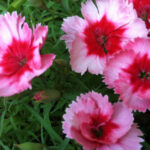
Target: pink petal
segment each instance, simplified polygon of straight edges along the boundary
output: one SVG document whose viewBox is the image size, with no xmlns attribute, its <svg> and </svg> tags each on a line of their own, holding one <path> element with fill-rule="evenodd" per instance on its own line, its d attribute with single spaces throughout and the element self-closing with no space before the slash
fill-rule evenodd
<svg viewBox="0 0 150 150">
<path fill-rule="evenodd" d="M 39 69 L 33 68 L 32 67 L 32 71 L 26 71 L 20 78 L 19 84 L 23 85 L 24 84 L 29 83 L 30 85 L 30 81 L 35 77 L 40 75 L 48 69 L 52 64 L 55 57 L 55 55 L 53 54 L 43 54 L 45 55 L 41 55 L 41 67 Z"/>
<path fill-rule="evenodd" d="M 102 73 L 105 66 L 106 61 L 104 57 L 104 60 L 103 58 L 99 58 L 99 56 L 94 55 L 88 56 L 87 52 L 88 50 L 86 46 L 86 45 L 82 39 L 79 35 L 77 35 L 75 40 L 74 40 L 72 48 L 70 52 L 70 60 L 71 58 L 70 63 L 73 71 L 74 70 L 76 72 L 83 74 L 88 70 L 90 73 L 94 74 L 98 74 Z"/>
<path fill-rule="evenodd" d="M 78 36 L 78 38 L 77 36 L 75 40 L 74 40 L 72 48 L 70 52 L 70 60 L 71 58 L 70 62 L 72 69 L 73 70 L 79 73 L 84 74 L 87 70 L 88 65 L 90 61 L 91 60 L 87 59 L 87 51 L 86 46 L 82 39 Z"/>
<path fill-rule="evenodd" d="M 111 59 L 109 59 L 109 61 L 106 66 L 104 70 L 104 81 L 107 85 L 108 83 L 109 88 L 114 88 L 115 86 L 115 82 L 119 77 L 120 72 L 122 72 L 122 68 L 124 68 L 129 65 L 132 61 L 131 57 L 132 59 L 134 55 L 133 51 L 124 51 L 126 52 L 122 52 L 117 54 Z"/>
<path fill-rule="evenodd" d="M 137 20 L 137 16 L 135 10 L 133 9 L 133 5 L 128 3 L 128 1 L 122 0 L 108 0 L 105 2 L 106 12 L 108 19 L 109 19 L 118 23 L 119 26 L 119 24 L 122 25 L 120 24 L 124 25 L 129 23 L 135 20 L 136 18 Z"/>
<path fill-rule="evenodd" d="M 33 38 L 33 44 L 34 46 L 38 46 L 39 48 L 40 49 L 41 49 L 47 37 L 48 31 L 48 26 L 41 26 L 41 24 L 37 24 L 35 29 L 34 27 L 33 30 L 33 36 L 34 40 Z"/>
<path fill-rule="evenodd" d="M 123 48 L 126 49 L 130 49 L 134 51 L 134 53 L 139 54 L 141 55 L 139 56 L 144 56 L 146 53 L 148 56 L 148 58 L 150 58 L 150 54 L 149 50 L 150 44 L 150 39 L 148 38 L 135 38 L 134 41 L 130 42 L 132 41 L 128 42 L 128 44 Z"/>
<path fill-rule="evenodd" d="M 137 128 L 135 124 L 133 124 L 131 128 L 117 143 L 104 145 L 102 147 L 98 147 L 97 150 L 141 150 L 142 146 L 140 143 L 143 142 L 143 139 L 138 136 L 142 136 L 142 132 L 138 129 Z"/>
<path fill-rule="evenodd" d="M 118 144 L 107 144 L 109 145 L 105 145 L 101 147 L 97 148 L 97 150 L 126 150 L 124 149 Z"/>
<path fill-rule="evenodd" d="M 116 82 L 116 87 L 115 92 L 120 94 L 120 99 L 123 100 L 124 103 L 130 108 L 136 111 L 137 110 L 139 110 L 141 112 L 145 112 L 147 108 L 148 109 L 150 110 L 150 100 L 144 97 L 143 96 L 146 94 L 142 93 L 145 94 L 143 95 L 142 96 L 137 94 L 138 93 L 134 93 L 133 94 L 132 89 L 133 88 L 129 87 L 129 84 L 127 84 L 123 81 L 121 81 L 125 79 L 121 79 L 117 81 Z"/>
<path fill-rule="evenodd" d="M 19 15 L 18 17 L 17 12 L 13 12 L 11 15 L 8 13 L 7 13 L 3 16 L 4 15 L 0 15 L 0 32 L 1 30 L 0 39 L 0 48 L 4 50 L 5 49 L 8 47 L 8 44 L 9 46 L 14 38 L 16 39 L 19 39 L 20 37 L 19 33 L 20 29 L 24 22 L 25 18 L 21 18 L 21 15 Z M 31 32 L 30 30 L 29 32 Z M 30 36 L 29 37 L 30 39 Z"/>
<path fill-rule="evenodd" d="M 30 29 L 28 24 L 26 23 L 24 23 L 22 27 L 20 25 L 19 28 L 20 26 L 19 30 L 20 40 L 28 42 L 30 44 L 32 40 L 32 30 Z"/>
<path fill-rule="evenodd" d="M 117 103 L 113 105 L 114 109 L 114 113 L 113 114 L 112 119 L 111 121 L 119 126 L 117 129 L 115 129 L 111 138 L 114 139 L 118 139 L 125 135 L 128 131 L 129 131 L 134 119 L 132 114 L 131 111 L 132 110 L 130 110 L 122 103 Z"/>
<path fill-rule="evenodd" d="M 42 55 L 41 56 L 41 65 L 39 69 L 36 69 L 34 70 L 35 76 L 39 76 L 40 75 L 48 69 L 52 64 L 54 59 L 55 59 L 56 55 L 52 54 L 44 54 Z"/>
<path fill-rule="evenodd" d="M 84 4 L 85 3 L 82 3 L 82 7 L 81 10 L 82 14 L 87 21 L 93 23 L 91 22 L 95 22 L 99 20 L 99 15 L 98 11 L 96 7 L 92 1 L 93 0 L 86 0 L 88 1 Z"/>
<path fill-rule="evenodd" d="M 0 84 L 4 85 L 0 87 L 0 96 L 9 96 L 13 95 L 17 93 L 19 93 L 29 88 L 31 89 L 32 88 L 31 84 L 31 80 L 35 77 L 40 75 L 44 72 L 51 66 L 53 61 L 55 57 L 55 55 L 51 54 L 46 54 L 41 56 L 41 64 L 42 64 L 40 69 L 36 70 L 37 69 L 34 69 L 30 71 L 28 70 L 24 72 L 25 73 L 21 75 L 19 79 L 18 76 L 18 74 L 15 75 L 10 77 L 6 77 L 1 75 L 0 78 Z"/>
<path fill-rule="evenodd" d="M 83 32 L 85 27 L 87 26 L 87 22 L 81 18 L 77 16 L 72 16 L 74 17 L 69 17 L 65 19 L 64 18 L 64 23 L 62 25 L 62 29 L 66 34 L 61 37 L 61 40 L 65 40 L 66 46 L 69 50 L 69 52 L 72 48 L 72 44 L 75 39 L 76 32 L 77 33 L 81 33 Z"/>
<path fill-rule="evenodd" d="M 130 130 L 124 137 L 120 139 L 120 142 L 118 142 L 124 149 L 125 150 L 133 150 L 131 149 L 137 150 L 141 150 L 142 146 L 140 143 L 143 142 L 143 139 L 138 136 L 142 136 L 143 135 L 141 131 L 138 129 L 137 128 L 135 124 L 134 124 Z"/>
<path fill-rule="evenodd" d="M 106 94 L 104 97 L 100 94 L 97 93 L 93 91 L 88 93 L 85 95 L 85 96 L 90 98 L 96 101 L 101 113 L 105 116 L 109 117 L 106 119 L 109 120 L 112 116 L 113 112 L 113 108 L 111 103 L 109 102 L 108 97 Z"/>
<path fill-rule="evenodd" d="M 146 28 L 145 24 L 141 19 L 137 18 L 134 22 L 131 23 L 126 26 L 127 28 L 126 32 L 125 33 L 125 37 L 133 39 L 138 37 L 142 37 L 140 38 L 145 37 L 146 38 L 148 34 L 148 30 Z"/>
<path fill-rule="evenodd" d="M 107 0 L 108 1 L 100 0 L 96 0 L 97 8 L 98 8 L 99 16 L 100 19 L 99 20 L 105 15 L 106 15 L 106 12 L 109 6 L 109 1 Z"/>
<path fill-rule="evenodd" d="M 35 29 L 34 27 L 33 30 L 33 47 L 34 45 L 36 49 L 35 49 L 33 53 L 34 56 L 33 60 L 30 65 L 32 65 L 38 69 L 38 67 L 39 69 L 41 65 L 40 63 L 41 59 L 40 61 L 41 57 L 40 59 L 40 50 L 45 42 L 45 41 L 47 37 L 48 30 L 48 26 L 41 26 L 41 24 L 37 24 Z"/>
<path fill-rule="evenodd" d="M 77 142 L 82 145 L 84 146 L 82 147 L 86 150 L 92 150 L 96 147 L 96 143 L 88 141 L 88 140 L 83 137 L 79 130 L 78 130 L 74 128 L 72 128 L 71 131 L 72 137 L 74 137 Z"/>
</svg>

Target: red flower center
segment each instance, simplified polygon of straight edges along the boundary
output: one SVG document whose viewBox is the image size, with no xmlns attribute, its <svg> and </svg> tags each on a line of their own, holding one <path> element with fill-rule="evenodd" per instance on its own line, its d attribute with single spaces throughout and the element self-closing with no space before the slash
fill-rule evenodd
<svg viewBox="0 0 150 150">
<path fill-rule="evenodd" d="M 118 125 L 112 122 L 107 120 L 108 119 L 105 119 L 109 117 L 103 115 L 100 113 L 98 114 L 92 114 L 90 118 L 91 118 L 91 121 L 88 123 L 82 123 L 80 128 L 81 130 L 82 136 L 91 141 L 94 141 L 100 143 L 104 142 L 109 143 L 111 143 L 111 140 L 109 138 L 110 134 L 117 128 L 118 128 Z"/>
<path fill-rule="evenodd" d="M 144 80 L 149 80 L 150 78 L 150 73 L 144 72 L 146 71 L 141 71 L 139 75 L 140 78 Z"/>
<path fill-rule="evenodd" d="M 137 56 L 134 60 L 132 64 L 126 69 L 124 69 L 122 70 L 129 74 L 131 85 L 132 83 L 133 88 L 133 92 L 135 92 L 140 89 L 143 91 L 144 91 L 150 88 L 150 70 L 149 63 L 150 65 L 150 60 L 147 55 L 146 53 L 143 57 L 140 57 L 138 54 Z"/>
<path fill-rule="evenodd" d="M 23 67 L 27 62 L 27 58 L 24 58 L 20 60 L 19 63 L 20 67 Z"/>
<path fill-rule="evenodd" d="M 94 138 L 98 138 L 102 136 L 103 132 L 103 128 L 102 128 L 106 121 L 105 116 L 104 116 L 99 113 L 100 114 L 95 114 L 91 115 L 91 121 L 89 125 L 90 127 L 90 131 Z"/>
<path fill-rule="evenodd" d="M 11 45 L 10 44 L 6 50 L 5 49 L 6 53 L 5 52 L 2 58 L 2 62 L 1 60 L 0 65 L 3 69 L 5 75 L 10 75 L 8 76 L 15 74 L 15 73 L 19 73 L 19 75 L 23 73 L 25 71 L 30 69 L 28 65 L 27 66 L 27 62 L 31 60 L 33 57 L 33 53 L 34 47 L 30 46 L 30 43 L 21 41 L 18 41 L 14 39 Z"/>
<path fill-rule="evenodd" d="M 103 130 L 101 126 L 97 128 L 91 128 L 91 132 L 95 138 L 98 138 L 102 136 L 103 132 Z"/>
<path fill-rule="evenodd" d="M 107 53 L 108 54 L 111 55 L 115 53 L 117 51 L 121 49 L 121 42 L 123 38 L 123 34 L 125 30 L 124 26 L 122 26 L 118 28 L 116 28 L 114 23 L 108 20 L 107 19 L 105 15 L 100 21 L 96 22 L 93 24 L 91 24 L 85 28 L 84 32 L 85 38 L 84 40 L 87 46 L 88 51 L 88 55 L 97 55 L 100 57 L 105 57 Z"/>
</svg>

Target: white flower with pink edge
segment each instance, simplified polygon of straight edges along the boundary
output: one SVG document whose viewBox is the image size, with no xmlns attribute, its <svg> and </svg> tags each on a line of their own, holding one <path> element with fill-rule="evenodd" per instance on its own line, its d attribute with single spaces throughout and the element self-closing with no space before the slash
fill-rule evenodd
<svg viewBox="0 0 150 150">
<path fill-rule="evenodd" d="M 81 11 L 84 19 L 77 16 L 67 17 L 62 25 L 62 29 L 66 34 L 62 36 L 61 40 L 65 40 L 67 48 L 69 49 L 70 57 L 70 62 L 72 69 L 76 72 L 83 74 L 88 70 L 91 74 L 102 74 L 106 64 L 106 62 L 109 58 L 122 49 L 122 48 L 128 41 L 132 40 L 137 37 L 147 37 L 148 32 L 143 21 L 137 17 L 136 11 L 133 8 L 132 2 L 129 4 L 127 0 L 97 0 L 96 2 L 97 8 L 91 0 L 87 0 L 87 3 L 82 3 Z"/>
<path fill-rule="evenodd" d="M 112 88 L 114 88 L 115 92 L 115 93 L 120 94 L 120 98 L 128 107 L 134 109 L 132 110 L 146 111 L 146 109 L 150 110 L 150 50 L 149 52 L 150 44 L 150 39 L 139 38 L 134 41 L 135 42 L 131 42 L 123 49 L 126 51 L 122 51 L 109 61 L 104 71 L 104 82 L 110 86 L 107 87 Z"/>
<path fill-rule="evenodd" d="M 11 14 L 7 13 L 4 15 L 0 15 L 0 33 L 1 31 L 0 38 L 0 86 L 0 96 L 10 96 L 23 91 L 27 89 L 28 88 L 32 88 L 31 84 L 31 80 L 35 77 L 40 75 L 44 72 L 51 66 L 55 56 L 54 54 L 46 54 L 40 55 L 40 50 L 42 47 L 46 39 L 48 31 L 48 27 L 46 26 L 41 26 L 41 24 L 37 24 L 35 28 L 33 26 L 33 31 L 31 30 L 26 22 L 24 17 L 22 19 L 21 15 L 18 15 L 16 11 Z"/>
</svg>

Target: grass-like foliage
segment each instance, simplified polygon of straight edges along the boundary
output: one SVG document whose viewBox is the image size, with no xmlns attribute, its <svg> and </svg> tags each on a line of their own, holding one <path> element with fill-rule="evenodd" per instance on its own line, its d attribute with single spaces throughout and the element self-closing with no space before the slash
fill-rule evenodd
<svg viewBox="0 0 150 150">
<path fill-rule="evenodd" d="M 98 76 L 87 73 L 82 76 L 72 71 L 69 64 L 69 54 L 64 42 L 64 41 L 59 40 L 63 33 L 61 26 L 63 19 L 69 16 L 76 15 L 81 16 L 80 12 L 81 2 L 85 2 L 85 0 L 43 0 L 43 2 L 39 4 L 37 2 L 38 0 L 32 3 L 28 0 L 0 0 L 0 13 L 3 14 L 9 11 L 9 12 L 16 11 L 26 17 L 26 21 L 31 27 L 39 22 L 43 25 L 48 25 L 49 30 L 47 39 L 44 46 L 41 51 L 41 53 L 53 53 L 57 56 L 51 68 L 46 71 L 43 75 L 32 80 L 32 90 L 28 90 L 21 93 L 17 95 L 10 97 L 0 98 L 0 150 L 19 150 L 21 147 L 21 150 L 80 150 L 83 148 L 73 140 L 68 140 L 62 132 L 62 123 L 63 119 L 62 117 L 65 111 L 66 107 L 81 93 L 85 93 L 93 90 L 103 94 L 103 95 L 108 94 L 111 102 L 114 102 L 118 100 L 118 96 L 113 94 L 113 90 L 107 89 L 107 86 L 101 81 L 103 80 L 102 76 Z M 143 150 L 150 150 L 150 135 L 149 137 L 150 129 L 150 113 L 146 111 L 146 114 L 140 113 L 135 113 L 135 120 L 138 124 L 140 128 L 143 132 L 145 141 Z M 54 89 L 59 91 L 61 95 L 57 100 L 51 100 L 50 102 L 40 103 L 33 100 L 33 97 L 36 92 L 47 89 Z"/>
</svg>

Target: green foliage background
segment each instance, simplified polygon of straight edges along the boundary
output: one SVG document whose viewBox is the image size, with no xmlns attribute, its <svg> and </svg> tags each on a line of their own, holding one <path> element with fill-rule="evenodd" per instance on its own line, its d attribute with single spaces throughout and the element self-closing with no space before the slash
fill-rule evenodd
<svg viewBox="0 0 150 150">
<path fill-rule="evenodd" d="M 80 150 L 83 148 L 73 140 L 68 140 L 62 132 L 62 123 L 63 119 L 62 117 L 65 111 L 65 108 L 81 93 L 85 93 L 92 90 L 105 94 L 109 95 L 110 101 L 114 102 L 118 100 L 118 96 L 113 94 L 113 90 L 107 89 L 107 86 L 101 81 L 103 80 L 102 76 L 98 76 L 87 73 L 82 76 L 72 71 L 69 65 L 69 55 L 64 42 L 60 40 L 61 35 L 63 35 L 63 31 L 61 30 L 61 26 L 63 19 L 69 16 L 77 15 L 81 16 L 80 10 L 81 2 L 85 2 L 85 0 L 43 0 L 42 5 L 38 6 L 36 2 L 32 3 L 28 0 L 0 0 L 0 13 L 3 14 L 9 11 L 9 12 L 16 11 L 26 17 L 26 21 L 31 27 L 39 22 L 43 25 L 48 25 L 49 30 L 47 39 L 44 46 L 41 51 L 41 53 L 53 53 L 57 55 L 56 60 L 63 59 L 64 64 L 59 64 L 54 61 L 53 66 L 49 69 L 41 76 L 32 80 L 32 90 L 25 91 L 20 94 L 5 98 L 0 98 L 0 150 L 20 150 L 15 145 L 27 142 L 43 144 L 46 145 L 41 149 L 39 145 L 37 149 L 33 144 L 32 150 Z M 134 113 L 135 117 L 135 121 L 140 127 L 144 134 L 143 137 L 145 139 L 144 146 L 143 150 L 150 150 L 150 135 L 149 137 L 150 129 L 150 112 L 142 113 Z M 46 103 L 38 103 L 33 100 L 34 93 L 46 89 L 56 89 L 61 92 L 61 97 L 57 100 Z M 22 149 L 26 147 L 24 146 L 20 149 L 24 150 L 31 150 L 29 149 L 30 148 Z M 31 144 L 27 143 L 26 144 L 31 146 Z"/>
</svg>

